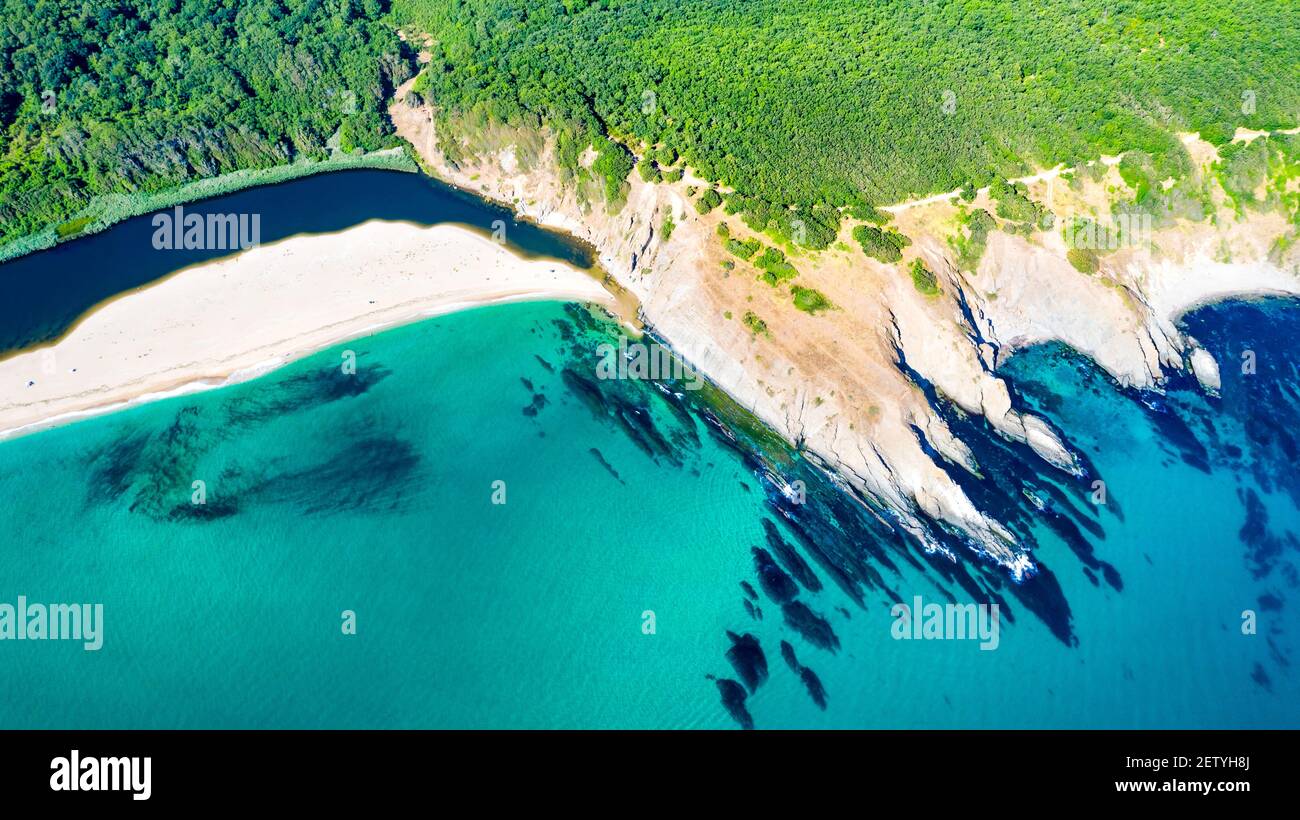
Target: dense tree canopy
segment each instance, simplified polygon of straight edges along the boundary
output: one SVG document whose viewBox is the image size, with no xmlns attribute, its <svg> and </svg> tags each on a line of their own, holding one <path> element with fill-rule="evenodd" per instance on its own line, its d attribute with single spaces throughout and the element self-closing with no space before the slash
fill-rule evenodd
<svg viewBox="0 0 1300 820">
<path fill-rule="evenodd" d="M 397 24 L 431 35 L 432 62 L 420 88 L 444 111 L 512 123 L 548 122 L 557 132 L 560 164 L 572 173 L 588 145 L 597 149 L 597 187 L 616 205 L 638 157 L 644 178 L 679 179 L 678 157 L 729 192 L 724 204 L 753 228 L 819 248 L 834 242 L 841 210 L 873 222 L 873 206 L 1017 175 L 1032 167 L 1139 149 L 1147 167 L 1121 168 L 1136 179 L 1160 179 L 1188 164 L 1172 132 L 1187 129 L 1224 143 L 1237 127 L 1289 128 L 1300 111 L 1300 5 L 1269 0 L 1088 0 L 1048 6 L 1005 0 L 394 0 L 391 11 L 384 0 L 0 0 L 0 243 L 79 213 L 96 194 L 155 192 L 198 178 L 325 155 L 328 141 L 345 151 L 393 144 L 384 104 L 411 69 L 412 53 L 395 35 Z M 1250 156 L 1236 159 L 1235 178 L 1261 164 Z M 1007 195 L 999 208 L 1026 210 Z M 1191 209 L 1186 197 L 1166 210 Z"/>
<path fill-rule="evenodd" d="M 234 170 L 269 167 L 304 157 L 322 158 L 334 133 L 342 150 L 379 148 L 394 141 L 384 110 L 394 85 L 412 72 L 413 57 L 399 40 L 380 0 L 0 0 L 0 244 L 81 211 L 95 194 L 153 192 Z"/>
<path fill-rule="evenodd" d="M 682 154 L 703 176 L 734 189 L 746 215 L 764 203 L 810 214 L 819 206 L 865 207 L 1025 173 L 1028 169 L 1140 148 L 1162 168 L 1187 165 L 1174 131 L 1196 130 L 1221 143 L 1238 127 L 1271 128 L 1294 125 L 1300 106 L 1300 4 L 1260 0 L 1089 0 L 1051 5 L 992 0 L 394 0 L 398 20 L 412 22 L 435 39 L 427 87 L 437 104 L 453 112 L 489 102 L 497 116 L 576 124 L 638 144 L 662 146 Z M 829 218 L 822 217 L 808 239 L 812 247 L 825 241 Z M 789 222 L 791 215 L 774 212 L 758 222 Z"/>
</svg>

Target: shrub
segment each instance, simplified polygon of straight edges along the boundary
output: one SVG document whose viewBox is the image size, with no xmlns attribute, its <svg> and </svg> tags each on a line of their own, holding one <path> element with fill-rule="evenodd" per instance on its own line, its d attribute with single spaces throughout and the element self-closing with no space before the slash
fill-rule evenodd
<svg viewBox="0 0 1300 820">
<path fill-rule="evenodd" d="M 902 257 L 901 250 L 911 244 L 909 239 L 901 234 L 894 231 L 885 230 L 869 225 L 859 225 L 853 229 L 853 237 L 861 246 L 864 253 L 883 262 L 890 263 L 899 261 Z"/>
<path fill-rule="evenodd" d="M 1067 259 L 1076 269 L 1085 274 L 1092 275 L 1098 272 L 1099 268 L 1099 257 L 1094 251 L 1081 248 L 1070 248 L 1067 252 Z"/>
<path fill-rule="evenodd" d="M 695 201 L 695 208 L 699 214 L 706 214 L 722 203 L 722 199 L 716 190 L 708 189 Z"/>
<path fill-rule="evenodd" d="M 725 243 L 725 249 L 729 252 L 738 257 L 745 260 L 751 259 L 759 250 L 762 246 L 760 242 L 756 239 L 749 239 L 742 242 L 734 238 L 728 238 Z"/>
<path fill-rule="evenodd" d="M 653 162 L 646 158 L 637 163 L 636 168 L 642 180 L 649 183 L 657 183 L 662 181 L 662 175 Z"/>
<path fill-rule="evenodd" d="M 810 314 L 815 314 L 820 311 L 827 310 L 833 307 L 832 303 L 820 292 L 814 289 L 797 286 L 792 286 L 791 290 L 795 307 Z"/>
<path fill-rule="evenodd" d="M 768 285 L 776 287 L 780 282 L 795 278 L 798 274 L 797 270 L 787 261 L 783 252 L 778 249 L 768 247 L 754 264 L 764 272 L 761 277 Z"/>
<path fill-rule="evenodd" d="M 934 296 L 940 293 L 937 278 L 920 259 L 914 259 L 910 269 L 912 281 L 916 289 L 923 294 L 929 296 Z"/>
</svg>

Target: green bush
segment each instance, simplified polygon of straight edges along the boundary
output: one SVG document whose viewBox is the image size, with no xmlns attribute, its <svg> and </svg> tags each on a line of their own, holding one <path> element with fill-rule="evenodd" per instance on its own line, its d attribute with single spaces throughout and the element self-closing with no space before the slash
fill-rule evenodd
<svg viewBox="0 0 1300 820">
<path fill-rule="evenodd" d="M 675 225 L 671 215 L 666 215 L 661 226 L 661 232 L 662 240 L 664 243 L 668 242 L 673 232 Z"/>
<path fill-rule="evenodd" d="M 987 235 L 998 228 L 996 221 L 985 209 L 975 209 L 964 217 L 963 224 L 970 235 L 957 240 L 954 244 L 958 254 L 958 266 L 961 270 L 970 271 L 976 270 L 987 246 Z"/>
<path fill-rule="evenodd" d="M 940 290 L 936 275 L 918 258 L 913 260 L 910 269 L 912 281 L 916 290 L 928 296 L 934 296 L 940 294 Z"/>
<path fill-rule="evenodd" d="M 708 189 L 694 202 L 695 208 L 701 215 L 706 214 L 722 203 L 722 199 L 716 190 Z"/>
<path fill-rule="evenodd" d="M 727 251 L 740 258 L 746 260 L 751 259 L 762 247 L 761 243 L 756 239 L 751 238 L 742 242 L 734 238 L 728 238 L 724 246 Z"/>
<path fill-rule="evenodd" d="M 774 287 L 783 281 L 795 278 L 798 274 L 797 270 L 787 261 L 783 252 L 778 249 L 769 247 L 765 249 L 763 253 L 754 263 L 763 273 L 761 277 L 766 283 Z"/>
<path fill-rule="evenodd" d="M 634 166 L 634 159 L 631 153 L 619 143 L 605 138 L 596 138 L 593 142 L 597 155 L 591 170 L 602 180 L 604 193 L 611 212 L 615 212 L 620 209 L 625 198 L 625 183 Z"/>
<path fill-rule="evenodd" d="M 638 173 L 642 180 L 648 183 L 658 183 L 662 181 L 662 174 L 652 161 L 648 159 L 643 159 L 635 165 Z"/>
<path fill-rule="evenodd" d="M 1098 272 L 1099 268 L 1099 258 L 1097 253 L 1089 249 L 1077 248 L 1071 248 L 1067 250 L 1067 259 L 1076 269 L 1085 274 L 1092 275 Z"/>
<path fill-rule="evenodd" d="M 883 262 L 890 263 L 899 261 L 902 257 L 901 250 L 911 244 L 907 237 L 894 231 L 884 230 L 871 225 L 860 225 L 855 227 L 852 234 L 854 239 L 859 243 L 864 253 L 871 257 Z"/>
<path fill-rule="evenodd" d="M 832 303 L 820 292 L 814 289 L 797 286 L 792 286 L 791 291 L 795 308 L 811 314 L 832 308 Z"/>
<path fill-rule="evenodd" d="M 1028 197 L 1026 187 L 1020 183 L 1012 183 L 1004 179 L 994 180 L 990 188 L 990 195 L 996 202 L 996 210 L 997 216 L 1010 221 L 1032 226 L 1036 228 L 1044 225 L 1050 211 Z"/>
</svg>

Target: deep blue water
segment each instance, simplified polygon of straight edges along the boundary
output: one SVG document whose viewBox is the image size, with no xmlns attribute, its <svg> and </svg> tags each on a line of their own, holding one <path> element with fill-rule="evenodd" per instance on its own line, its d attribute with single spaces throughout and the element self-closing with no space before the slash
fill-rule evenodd
<svg viewBox="0 0 1300 820">
<path fill-rule="evenodd" d="M 943 533 L 956 560 L 922 550 L 719 397 L 666 384 L 597 380 L 596 346 L 617 331 L 580 308 L 553 304 L 499 306 L 436 319 L 329 349 L 253 382 L 133 409 L 0 444 L 0 601 L 103 602 L 106 640 L 98 653 L 70 643 L 0 641 L 0 726 L 303 726 L 756 727 L 1203 727 L 1300 725 L 1296 656 L 1297 531 L 1296 422 L 1300 417 L 1300 309 L 1289 301 L 1207 307 L 1187 318 L 1188 329 L 1223 363 L 1223 399 L 1210 399 L 1180 379 L 1163 396 L 1118 390 L 1092 363 L 1057 345 L 1020 352 L 1006 366 L 1021 403 L 1054 422 L 1087 460 L 1090 476 L 1073 480 L 949 408 L 941 408 L 976 450 L 984 480 L 960 477 L 974 496 L 1032 546 L 1038 574 L 1019 586 Z M 982 652 L 972 640 L 895 641 L 890 607 L 920 594 L 926 601 L 998 603 L 1002 618 L 998 648 Z M 778 487 L 803 479 L 808 503 L 795 505 Z M 343 349 L 359 353 L 356 375 L 340 372 Z M 357 635 L 341 634 L 342 611 L 356 612 Z M 207 504 L 191 504 L 193 480 L 206 481 Z M 1235 367 L 1245 349 L 1256 351 L 1256 373 Z M 1245 610 L 1256 613 L 1257 634 L 1242 634 Z M 1105 504 L 1093 503 L 1093 480 L 1105 481 Z M 494 481 L 505 481 L 505 504 L 493 504 Z"/>
</svg>

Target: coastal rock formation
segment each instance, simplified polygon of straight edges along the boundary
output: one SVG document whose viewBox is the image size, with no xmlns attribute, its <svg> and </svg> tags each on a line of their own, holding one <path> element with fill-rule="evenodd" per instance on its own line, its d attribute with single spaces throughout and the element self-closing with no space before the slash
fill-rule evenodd
<svg viewBox="0 0 1300 820">
<path fill-rule="evenodd" d="M 1300 293 L 1294 252 L 1270 259 L 1273 241 L 1287 228 L 1281 216 L 1255 212 L 1242 219 L 1157 230 L 1144 244 L 1108 254 L 1100 270 L 1088 275 L 1071 265 L 1058 230 L 1035 230 L 1026 235 L 992 231 L 975 270 L 959 270 L 953 246 L 959 209 L 955 194 L 889 208 L 896 228 L 914 240 L 903 263 L 887 264 L 865 256 L 842 227 L 840 241 L 826 250 L 790 258 L 801 285 L 815 286 L 835 307 L 812 315 L 795 308 L 788 290 L 745 273 L 717 236 L 719 224 L 744 237 L 744 224 L 718 209 L 700 215 L 690 205 L 687 188 L 708 185 L 687 170 L 679 183 L 646 183 L 632 173 L 622 207 L 610 208 L 560 180 L 550 141 L 531 162 L 523 162 L 508 138 L 497 132 L 495 146 L 458 145 L 454 163 L 441 151 L 429 105 L 399 89 L 390 116 L 433 174 L 460 187 L 511 205 L 522 215 L 592 243 L 606 272 L 639 300 L 641 320 L 683 359 L 857 493 L 874 500 L 929 549 L 946 550 L 933 535 L 933 523 L 964 534 L 970 547 L 1020 579 L 1034 572 L 1033 562 L 1005 525 L 975 505 L 949 471 L 954 468 L 978 477 L 981 466 L 936 407 L 944 399 L 969 416 L 982 416 L 1003 437 L 1026 446 L 1067 475 L 1084 476 L 1085 468 L 1065 440 L 1044 420 L 1020 409 L 997 367 L 1018 347 L 1057 339 L 1090 356 L 1123 386 L 1156 390 L 1169 373 L 1192 365 L 1209 387 L 1209 366 L 1175 325 L 1181 313 L 1205 301 L 1254 292 Z M 1098 182 L 1073 192 L 1052 171 L 1026 179 L 1029 196 L 1084 213 Z M 935 273 L 938 294 L 922 292 L 905 271 L 913 258 Z M 965 207 L 994 209 L 987 189 Z M 1118 176 L 1109 157 L 1097 169 Z M 536 134 L 519 134 L 519 142 L 537 143 Z M 1225 244 L 1232 247 L 1231 262 L 1218 250 Z"/>
<path fill-rule="evenodd" d="M 1193 373 L 1202 387 L 1210 394 L 1217 395 L 1221 387 L 1221 377 L 1218 365 L 1213 356 L 1202 348 L 1196 346 L 1189 356 L 1189 363 Z"/>
</svg>

